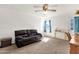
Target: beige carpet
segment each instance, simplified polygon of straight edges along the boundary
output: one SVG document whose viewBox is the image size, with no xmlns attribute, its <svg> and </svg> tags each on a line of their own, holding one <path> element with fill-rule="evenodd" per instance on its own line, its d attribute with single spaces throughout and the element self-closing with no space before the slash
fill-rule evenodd
<svg viewBox="0 0 79 59">
<path fill-rule="evenodd" d="M 42 41 L 28 45 L 21 48 L 17 48 L 16 45 L 8 46 L 10 47 L 0 48 L 0 54 L 68 54 L 69 52 L 69 42 L 65 40 L 55 38 L 51 38 L 45 37 L 41 39 Z"/>
</svg>

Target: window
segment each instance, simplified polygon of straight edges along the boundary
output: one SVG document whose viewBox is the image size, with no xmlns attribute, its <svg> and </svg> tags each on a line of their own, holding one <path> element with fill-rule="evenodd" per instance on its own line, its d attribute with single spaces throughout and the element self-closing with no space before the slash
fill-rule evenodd
<svg viewBox="0 0 79 59">
<path fill-rule="evenodd" d="M 51 20 L 45 20 L 44 23 L 44 32 L 52 33 L 50 32 L 52 32 L 51 29 Z"/>
</svg>

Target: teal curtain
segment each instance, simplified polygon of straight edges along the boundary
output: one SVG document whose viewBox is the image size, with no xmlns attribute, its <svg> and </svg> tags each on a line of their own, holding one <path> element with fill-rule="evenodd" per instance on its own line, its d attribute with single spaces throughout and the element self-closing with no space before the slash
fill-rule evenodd
<svg viewBox="0 0 79 59">
<path fill-rule="evenodd" d="M 72 18 L 71 21 L 71 30 L 74 30 L 74 32 L 79 32 L 79 16 L 74 16 L 73 20 Z"/>
<path fill-rule="evenodd" d="M 79 32 L 79 16 L 75 16 L 77 17 L 74 17 L 74 30 L 75 32 Z"/>
</svg>

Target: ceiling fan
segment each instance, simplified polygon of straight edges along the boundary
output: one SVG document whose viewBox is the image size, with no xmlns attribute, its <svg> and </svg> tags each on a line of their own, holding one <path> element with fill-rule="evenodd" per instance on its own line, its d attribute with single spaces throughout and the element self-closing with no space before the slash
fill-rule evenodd
<svg viewBox="0 0 79 59">
<path fill-rule="evenodd" d="M 43 11 L 47 12 L 45 11 L 49 11 L 56 12 L 56 9 L 49 9 L 50 5 L 49 7 L 48 4 L 44 4 L 40 7 L 42 7 L 41 11 L 40 9 L 34 11 L 36 12 Z M 41 6 L 37 6 L 35 8 L 39 7 Z"/>
</svg>

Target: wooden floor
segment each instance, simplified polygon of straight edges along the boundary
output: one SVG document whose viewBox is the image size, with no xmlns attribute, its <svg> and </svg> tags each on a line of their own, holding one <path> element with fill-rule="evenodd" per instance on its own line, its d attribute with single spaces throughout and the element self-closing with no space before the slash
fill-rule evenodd
<svg viewBox="0 0 79 59">
<path fill-rule="evenodd" d="M 42 41 L 32 44 L 25 46 L 21 48 L 17 48 L 16 45 L 8 46 L 10 47 L 0 48 L 0 54 L 68 54 L 69 52 L 69 48 L 70 50 L 69 46 L 69 42 L 65 40 L 55 38 L 51 38 L 45 37 L 41 39 Z"/>
</svg>

